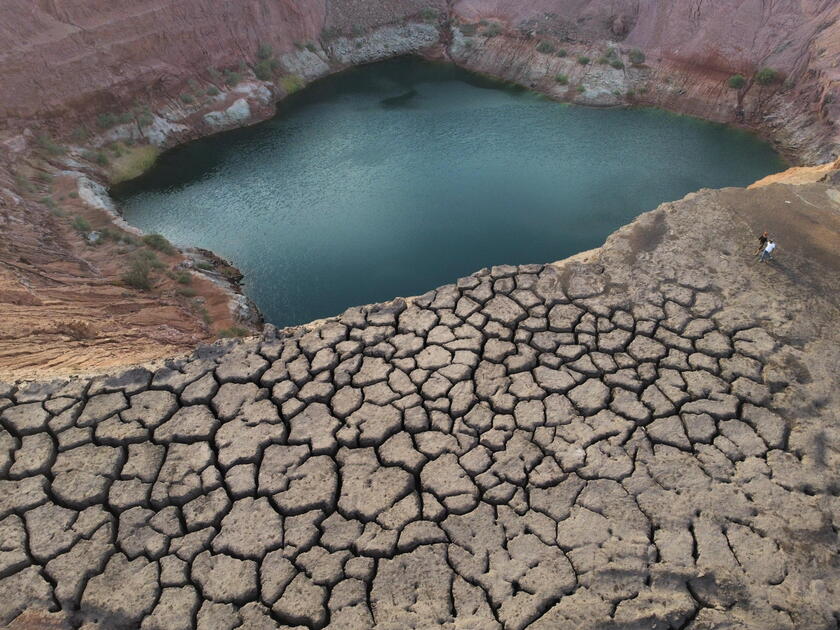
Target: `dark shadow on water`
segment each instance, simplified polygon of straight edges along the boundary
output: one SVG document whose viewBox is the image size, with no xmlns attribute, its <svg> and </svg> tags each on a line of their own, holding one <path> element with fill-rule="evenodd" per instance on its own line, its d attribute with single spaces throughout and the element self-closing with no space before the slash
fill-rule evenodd
<svg viewBox="0 0 840 630">
<path fill-rule="evenodd" d="M 412 89 L 407 92 L 398 96 L 384 99 L 379 102 L 381 106 L 386 109 L 403 108 L 410 107 L 412 102 L 419 94 L 416 89 Z"/>
</svg>

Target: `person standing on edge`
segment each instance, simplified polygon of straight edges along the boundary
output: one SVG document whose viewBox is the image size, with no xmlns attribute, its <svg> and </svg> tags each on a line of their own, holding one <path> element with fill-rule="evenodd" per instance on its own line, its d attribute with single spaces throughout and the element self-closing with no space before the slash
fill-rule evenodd
<svg viewBox="0 0 840 630">
<path fill-rule="evenodd" d="M 768 240 L 768 232 L 764 231 L 758 238 L 759 242 L 759 245 L 753 255 L 756 256 L 763 252 Z"/>
<path fill-rule="evenodd" d="M 768 260 L 772 260 L 772 253 L 776 247 L 776 242 L 769 238 L 766 245 L 761 253 L 759 260 L 761 262 L 765 262 Z"/>
</svg>

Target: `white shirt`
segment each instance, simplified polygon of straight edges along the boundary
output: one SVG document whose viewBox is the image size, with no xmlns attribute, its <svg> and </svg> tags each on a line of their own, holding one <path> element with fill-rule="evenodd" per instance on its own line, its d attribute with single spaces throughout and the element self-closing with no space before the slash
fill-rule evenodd
<svg viewBox="0 0 840 630">
<path fill-rule="evenodd" d="M 769 241 L 766 246 L 764 251 L 769 254 L 770 253 L 776 248 L 776 243 L 772 241 Z"/>
</svg>

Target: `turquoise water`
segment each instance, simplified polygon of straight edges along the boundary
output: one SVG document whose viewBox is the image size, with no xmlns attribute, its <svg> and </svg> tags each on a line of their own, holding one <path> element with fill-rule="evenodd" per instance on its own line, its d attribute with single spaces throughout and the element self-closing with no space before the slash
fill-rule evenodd
<svg viewBox="0 0 840 630">
<path fill-rule="evenodd" d="M 478 77 L 456 68 L 407 58 L 355 69 L 317 83 L 280 105 L 277 117 L 263 124 L 206 138 L 166 153 L 151 172 L 114 190 L 128 221 L 147 231 L 159 232 L 178 245 L 206 247 L 233 261 L 246 275 L 246 290 L 273 324 L 290 325 L 340 313 L 346 307 L 422 293 L 486 266 L 554 261 L 601 244 L 607 235 L 640 213 L 703 187 L 743 186 L 785 166 L 769 146 L 747 133 L 655 110 L 599 110 L 558 104 L 536 94 Z"/>
</svg>

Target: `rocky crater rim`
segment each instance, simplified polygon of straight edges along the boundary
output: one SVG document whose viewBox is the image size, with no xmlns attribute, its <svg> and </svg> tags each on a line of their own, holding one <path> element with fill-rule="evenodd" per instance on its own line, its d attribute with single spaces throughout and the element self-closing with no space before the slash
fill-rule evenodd
<svg viewBox="0 0 840 630">
<path fill-rule="evenodd" d="M 159 152 L 206 135 L 268 119 L 276 113 L 276 104 L 311 81 L 345 69 L 410 53 L 449 63 L 548 94 L 554 99 L 592 106 L 646 105 L 751 129 L 771 140 L 779 152 L 796 164 L 816 164 L 837 156 L 838 80 L 830 64 L 840 56 L 837 20 L 840 8 L 828 5 L 811 11 L 794 4 L 765 22 L 744 20 L 742 26 L 756 34 L 754 48 L 738 51 L 731 34 L 721 29 L 721 7 L 687 16 L 672 6 L 656 20 L 631 0 L 608 8 L 596 2 L 585 16 L 570 15 L 560 1 L 522 9 L 503 8 L 478 0 L 422 5 L 407 1 L 369 10 L 362 19 L 353 3 L 333 1 L 309 14 L 295 14 L 285 0 L 261 24 L 250 11 L 252 2 L 242 3 L 243 22 L 220 40 L 211 60 L 194 54 L 194 34 L 183 32 L 181 57 L 172 54 L 172 39 L 155 51 L 165 63 L 145 67 L 118 45 L 93 51 L 73 40 L 79 54 L 61 74 L 50 75 L 54 89 L 50 99 L 24 81 L 27 45 L 8 35 L 0 43 L 9 50 L 0 67 L 12 87 L 0 100 L 6 123 L 0 134 L 7 155 L 0 163 L 0 192 L 21 215 L 22 227 L 36 252 L 43 252 L 43 224 L 66 241 L 69 230 L 50 216 L 51 197 L 41 197 L 41 180 L 58 177 L 77 178 L 75 194 L 95 210 L 115 214 L 113 205 L 99 182 L 116 182 L 137 176 L 153 163 Z M 68 34 L 47 24 L 89 28 L 93 37 L 115 38 L 114 28 L 131 23 L 134 18 L 115 11 L 96 21 L 29 6 L 9 17 L 12 22 L 36 15 L 46 34 L 36 45 L 45 59 L 64 53 Z M 160 2 L 134 43 L 140 49 L 146 39 L 180 28 L 184 17 L 200 10 L 191 0 L 179 6 L 184 15 L 172 16 L 170 3 Z M 210 277 L 227 304 L 223 321 L 253 329 L 259 316 L 232 284 Z M 14 273 L 32 274 L 16 242 L 0 253 Z M 73 68 L 86 68 L 95 81 L 67 84 Z M 217 7 L 201 19 L 211 32 L 224 22 Z M 126 72 L 113 73 L 103 60 L 118 63 Z M 36 192 L 22 195 L 21 185 L 31 185 Z M 795 25 L 793 36 L 778 24 Z M 166 334 L 186 348 L 185 338 Z M 89 71 L 95 55 L 99 75 Z M 129 234 L 135 230 L 113 218 Z M 739 74 L 744 84 L 730 80 Z M 32 216 L 45 217 L 39 225 Z"/>
</svg>

